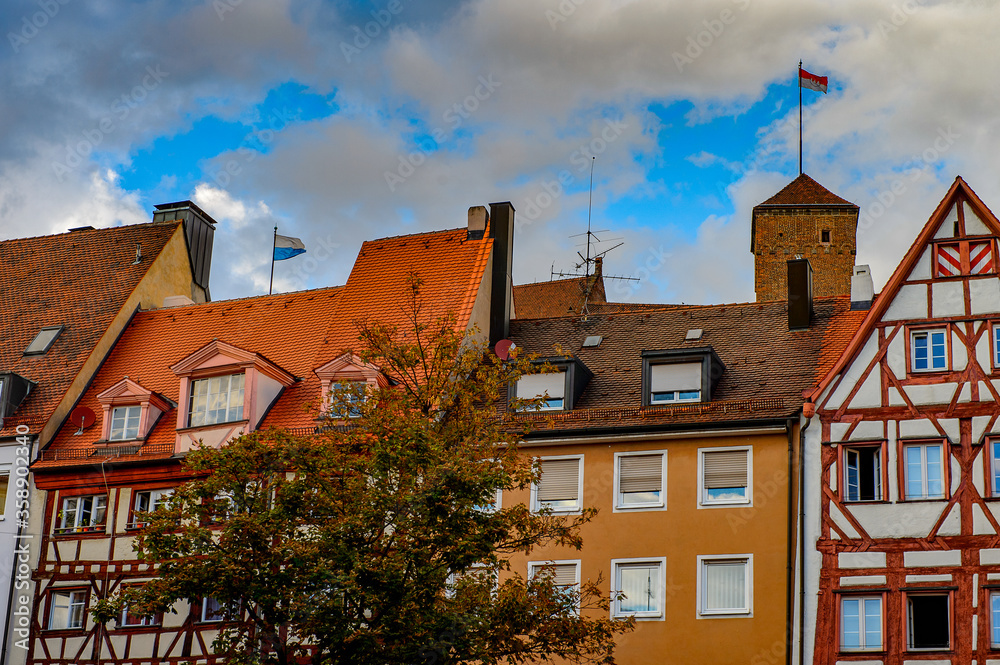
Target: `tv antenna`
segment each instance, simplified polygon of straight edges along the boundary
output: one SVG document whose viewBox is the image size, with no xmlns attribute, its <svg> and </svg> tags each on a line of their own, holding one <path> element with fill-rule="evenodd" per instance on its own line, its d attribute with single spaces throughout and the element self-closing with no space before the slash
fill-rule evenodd
<svg viewBox="0 0 1000 665">
<path fill-rule="evenodd" d="M 581 260 L 573 266 L 576 272 L 556 271 L 553 264 L 550 270 L 550 279 L 561 278 L 584 278 L 583 299 L 581 311 L 585 319 L 589 314 L 589 303 L 598 279 L 590 279 L 592 275 L 607 279 L 638 282 L 639 278 L 614 275 L 603 275 L 603 257 L 613 250 L 623 245 L 625 242 L 619 242 L 606 250 L 598 251 L 596 245 L 603 242 L 596 234 L 609 232 L 608 228 L 596 232 L 592 230 L 592 215 L 593 181 L 596 156 L 592 156 L 587 229 L 585 233 L 570 235 L 571 239 L 586 236 L 586 255 L 579 251 L 577 253 Z M 611 238 L 606 242 L 613 242 L 622 238 Z M 582 268 L 583 274 L 579 272 Z"/>
</svg>

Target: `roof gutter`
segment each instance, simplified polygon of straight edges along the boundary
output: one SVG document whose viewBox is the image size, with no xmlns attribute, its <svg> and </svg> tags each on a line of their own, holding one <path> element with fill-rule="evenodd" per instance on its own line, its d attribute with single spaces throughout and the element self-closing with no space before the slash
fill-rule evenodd
<svg viewBox="0 0 1000 665">
<path fill-rule="evenodd" d="M 583 433 L 576 436 L 568 436 L 540 439 L 525 439 L 520 443 L 521 447 L 535 447 L 555 445 L 568 445 L 596 443 L 610 443 L 637 442 L 655 440 L 691 438 L 695 436 L 705 438 L 727 437 L 753 435 L 774 434 L 780 434 L 788 431 L 788 421 L 780 420 L 771 423 L 745 427 L 705 429 L 692 429 L 625 434 L 604 433 L 590 434 Z"/>
</svg>

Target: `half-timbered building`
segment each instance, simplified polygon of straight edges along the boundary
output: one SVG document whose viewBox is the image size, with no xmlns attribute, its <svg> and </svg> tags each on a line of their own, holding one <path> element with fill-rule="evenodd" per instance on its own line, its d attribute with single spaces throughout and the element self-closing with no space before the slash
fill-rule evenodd
<svg viewBox="0 0 1000 665">
<path fill-rule="evenodd" d="M 313 431 L 326 393 L 336 382 L 379 381 L 378 369 L 363 364 L 350 350 L 358 344 L 357 322 L 367 320 L 405 324 L 410 286 L 418 281 L 422 320 L 453 314 L 460 329 L 476 328 L 498 339 L 506 334 L 511 302 L 509 278 L 514 211 L 508 202 L 492 205 L 493 221 L 482 206 L 470 210 L 470 227 L 364 242 L 346 285 L 303 292 L 166 308 L 136 313 L 79 403 L 98 414 L 90 427 L 64 426 L 32 466 L 38 486 L 46 496 L 35 527 L 42 555 L 34 574 L 27 658 L 28 663 L 160 664 L 216 662 L 211 648 L 223 615 L 213 598 L 193 598 L 158 616 L 139 616 L 127 611 L 107 625 L 95 623 L 89 613 L 95 602 L 128 585 L 141 584 L 157 573 L 154 563 L 137 560 L 132 547 L 140 525 L 137 516 L 153 508 L 186 477 L 181 461 L 196 441 L 218 446 L 242 433 L 272 427 Z"/>
<path fill-rule="evenodd" d="M 873 303 L 855 303 L 866 314 L 842 354 L 834 354 L 832 367 L 806 395 L 816 413 L 806 424 L 805 568 L 799 570 L 800 601 L 805 605 L 804 661 L 824 665 L 847 662 L 969 664 L 1000 663 L 1000 448 L 1000 281 L 997 251 L 1000 221 L 961 178 L 957 178 Z"/>
</svg>

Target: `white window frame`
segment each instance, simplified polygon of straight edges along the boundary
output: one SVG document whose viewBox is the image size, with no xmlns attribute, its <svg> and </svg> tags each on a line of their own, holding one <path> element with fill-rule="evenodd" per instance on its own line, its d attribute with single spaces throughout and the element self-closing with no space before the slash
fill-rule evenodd
<svg viewBox="0 0 1000 665">
<path fill-rule="evenodd" d="M 139 616 L 138 622 L 129 623 L 128 619 L 130 612 L 130 606 L 126 603 L 123 607 L 118 626 L 131 628 L 140 627 L 153 627 L 161 625 L 160 615 L 155 613 L 152 615 L 145 615 Z"/>
<path fill-rule="evenodd" d="M 843 652 L 851 652 L 882 651 L 885 647 L 885 616 L 884 599 L 881 594 L 842 594 L 839 603 L 838 615 L 839 619 L 838 644 L 839 650 Z M 859 635 L 860 647 L 846 646 L 844 637 L 845 617 L 844 605 L 846 601 L 859 601 Z M 866 644 L 866 623 L 865 602 L 870 600 L 877 600 L 879 604 L 879 644 L 870 646 Z"/>
<path fill-rule="evenodd" d="M 989 593 L 990 611 L 990 646 L 994 649 L 1000 649 L 1000 590 L 993 590 Z"/>
<path fill-rule="evenodd" d="M 701 360 L 680 360 L 676 362 L 650 362 L 648 366 L 650 386 L 647 397 L 650 406 L 696 403 L 702 402 L 702 390 L 700 386 L 697 390 L 679 390 L 653 391 L 651 386 L 653 378 L 654 368 L 678 365 L 701 365 L 700 373 L 704 371 L 704 366 Z M 658 394 L 661 398 L 655 398 Z"/>
<path fill-rule="evenodd" d="M 56 589 L 50 591 L 47 630 L 82 630 L 86 624 L 87 616 L 86 610 L 87 604 L 87 589 L 76 589 L 60 590 Z M 53 626 L 54 618 L 57 607 L 66 609 L 66 625 Z M 74 609 L 80 609 L 78 623 L 74 621 Z M 60 596 L 65 598 L 65 604 L 57 604 L 57 600 Z"/>
<path fill-rule="evenodd" d="M 910 358 L 911 370 L 916 373 L 928 373 L 948 371 L 950 366 L 949 359 L 949 329 L 945 327 L 943 328 L 929 328 L 910 331 Z M 939 334 L 943 335 L 944 351 L 944 365 L 940 367 L 934 365 L 933 358 L 934 360 L 932 335 Z M 916 339 L 919 337 L 925 337 L 927 341 L 927 362 L 928 366 L 925 368 L 917 368 L 916 345 Z"/>
<path fill-rule="evenodd" d="M 705 448 L 698 448 L 698 508 L 736 507 L 753 507 L 753 445 L 748 446 L 729 446 Z M 709 499 L 704 481 L 704 458 L 706 453 L 739 451 L 740 450 L 747 451 L 747 478 L 746 497 L 742 499 Z"/>
<path fill-rule="evenodd" d="M 10 485 L 12 465 L 0 465 L 0 522 L 5 519 L 7 499 L 10 497 Z"/>
<path fill-rule="evenodd" d="M 207 376 L 191 379 L 187 419 L 187 427 L 206 427 L 233 422 L 239 422 L 246 419 L 247 414 L 246 393 L 247 389 L 245 372 L 234 372 L 236 373 Z M 227 395 L 226 420 L 209 420 L 208 415 L 211 410 L 206 402 L 203 409 L 196 406 L 196 392 L 200 384 L 223 379 L 228 379 Z M 242 377 L 243 387 L 243 397 L 237 404 L 233 404 L 233 380 L 237 377 Z M 230 417 L 230 411 L 238 409 L 236 418 Z M 194 422 L 196 415 L 200 415 L 204 420 L 198 423 Z"/>
<path fill-rule="evenodd" d="M 477 575 L 489 575 L 491 584 L 491 595 L 495 595 L 499 587 L 499 570 L 492 568 L 485 564 L 477 563 L 468 567 L 461 573 L 450 572 L 446 580 L 445 596 L 449 598 L 454 597 L 456 591 L 455 586 L 462 577 L 472 574 Z"/>
<path fill-rule="evenodd" d="M 641 451 L 614 452 L 614 487 L 613 512 L 629 512 L 659 510 L 665 510 L 667 506 L 667 450 L 645 450 Z M 658 454 L 662 456 L 660 499 L 654 502 L 632 503 L 624 503 L 620 489 L 620 466 L 622 458 L 637 456 L 649 456 Z"/>
<path fill-rule="evenodd" d="M 622 618 L 633 617 L 637 620 L 646 621 L 656 620 L 661 621 L 665 620 L 666 570 L 666 557 L 651 557 L 649 558 L 636 558 L 612 559 L 611 564 L 612 595 L 613 597 L 610 610 L 611 618 Z M 626 611 L 621 608 L 621 598 L 615 596 L 620 593 L 622 588 L 620 573 L 623 568 L 655 567 L 659 570 L 656 590 L 658 594 L 656 610 L 647 611 Z"/>
<path fill-rule="evenodd" d="M 105 531 L 108 520 L 108 496 L 104 493 L 94 495 L 83 495 L 65 496 L 60 498 L 61 516 L 54 530 L 54 534 L 85 533 L 100 533 Z M 87 524 L 82 523 L 81 517 L 83 513 L 81 509 L 81 501 L 91 500 L 90 513 L 90 518 Z M 68 503 L 75 500 L 77 504 L 73 511 L 72 523 L 68 523 Z M 96 522 L 94 517 L 102 508 L 104 512 L 104 519 Z"/>
<path fill-rule="evenodd" d="M 354 419 L 363 416 L 360 406 L 368 400 L 368 382 L 364 380 L 333 380 L 330 385 L 327 395 L 327 403 L 326 407 L 327 415 L 336 418 Z M 333 401 L 334 395 L 338 392 L 346 397 L 346 404 L 338 405 L 342 410 L 346 410 L 346 414 L 341 411 L 335 414 L 331 413 L 334 405 Z M 352 389 L 364 386 L 360 395 L 355 393 Z"/>
<path fill-rule="evenodd" d="M 137 519 L 137 514 L 143 512 L 154 512 L 165 506 L 174 490 L 174 488 L 163 488 L 165 489 L 137 490 L 133 490 L 132 507 L 132 520 L 127 524 L 127 528 L 138 528 L 145 524 Z M 151 506 L 151 510 L 147 511 L 140 510 L 138 505 L 140 497 L 146 494 L 150 495 L 149 505 Z"/>
<path fill-rule="evenodd" d="M 537 458 L 540 462 L 562 460 L 577 459 L 579 464 L 578 471 L 578 482 L 576 503 L 574 506 L 560 507 L 551 507 L 551 513 L 578 513 L 582 511 L 583 503 L 584 455 L 581 454 L 577 455 L 546 456 Z M 538 498 L 538 483 L 532 483 L 530 498 L 532 512 L 540 512 L 545 506 L 540 505 Z"/>
<path fill-rule="evenodd" d="M 991 325 L 991 348 L 992 368 L 995 369 L 1000 368 L 1000 322 L 996 322 Z"/>
<path fill-rule="evenodd" d="M 202 623 L 219 623 L 225 620 L 224 616 L 219 616 L 212 618 L 206 618 L 209 601 L 214 601 L 217 606 L 219 613 L 224 614 L 224 604 L 213 596 L 206 596 L 201 599 L 200 605 L 199 622 Z"/>
<path fill-rule="evenodd" d="M 946 447 L 948 443 L 944 441 L 927 441 L 923 442 L 902 443 L 903 488 L 902 493 L 904 500 L 910 501 L 919 500 L 946 500 L 949 495 L 949 475 L 947 466 L 950 462 L 950 455 Z M 929 493 L 927 471 L 927 447 L 937 447 L 940 451 L 941 481 L 942 491 L 940 495 L 931 496 Z M 907 452 L 908 448 L 921 448 L 921 454 L 921 483 L 922 489 L 920 495 L 911 495 L 909 491 L 910 480 L 908 458 Z"/>
<path fill-rule="evenodd" d="M 985 444 L 988 448 L 988 470 L 989 489 L 988 496 L 995 498 L 1000 498 L 1000 437 L 988 437 Z"/>
<path fill-rule="evenodd" d="M 852 503 L 882 501 L 886 499 L 886 489 L 883 481 L 884 461 L 882 444 L 860 445 L 851 445 L 845 443 L 843 449 L 843 501 Z M 873 499 L 860 499 L 860 464 L 858 471 L 859 481 L 858 492 L 859 498 L 851 498 L 849 478 L 850 465 L 848 457 L 852 452 L 860 455 L 862 451 L 866 453 L 873 452 L 878 462 L 875 479 L 877 490 L 877 496 Z"/>
<path fill-rule="evenodd" d="M 749 618 L 753 616 L 753 554 L 703 555 L 697 555 L 697 618 Z M 713 563 L 731 562 L 743 560 L 745 568 L 745 606 L 741 608 L 709 609 L 704 606 L 707 600 L 704 586 L 706 582 L 705 569 Z"/>
<path fill-rule="evenodd" d="M 142 406 L 137 404 L 131 405 L 121 405 L 112 407 L 110 415 L 111 419 L 111 423 L 108 436 L 108 441 L 128 441 L 138 439 L 141 427 Z M 116 416 L 120 411 L 124 411 L 124 418 L 121 427 L 120 435 L 116 436 Z M 134 429 L 131 436 L 129 427 L 130 417 L 134 412 Z"/>
<path fill-rule="evenodd" d="M 527 566 L 529 579 L 533 578 L 537 569 L 542 568 L 561 565 L 573 565 L 575 572 L 575 580 L 572 586 L 575 588 L 575 592 L 579 593 L 581 586 L 581 560 L 577 559 L 575 560 L 558 560 L 536 561 L 528 561 Z M 577 602 L 576 612 L 579 613 L 579 605 Z"/>
<path fill-rule="evenodd" d="M 548 372 L 544 373 L 538 372 L 529 373 L 518 379 L 514 387 L 514 394 L 516 398 L 526 400 L 533 400 L 538 399 L 542 400 L 538 405 L 538 411 L 562 411 L 566 410 L 567 397 L 566 393 L 570 388 L 566 385 L 568 380 L 568 371 L 565 369 L 559 369 L 555 372 Z M 522 379 L 526 377 L 541 376 L 554 376 L 556 375 L 560 376 L 563 383 L 563 396 L 560 398 L 546 398 L 547 391 L 542 394 L 531 397 L 527 397 L 519 395 L 519 386 Z M 529 407 L 524 410 L 531 411 L 535 409 Z M 557 400 L 559 404 L 550 404 Z"/>
</svg>

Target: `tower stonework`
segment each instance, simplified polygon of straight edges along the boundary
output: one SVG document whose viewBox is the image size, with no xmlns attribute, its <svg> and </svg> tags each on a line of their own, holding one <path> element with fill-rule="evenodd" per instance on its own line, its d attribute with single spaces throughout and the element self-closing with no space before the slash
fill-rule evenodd
<svg viewBox="0 0 1000 665">
<path fill-rule="evenodd" d="M 771 198 L 754 207 L 752 215 L 751 249 L 755 262 L 755 292 L 757 302 L 787 299 L 787 260 L 799 257 L 808 259 L 813 269 L 813 296 L 849 295 L 856 252 L 856 235 L 859 207 L 834 194 L 805 174 L 800 174 L 797 178 Z"/>
</svg>

